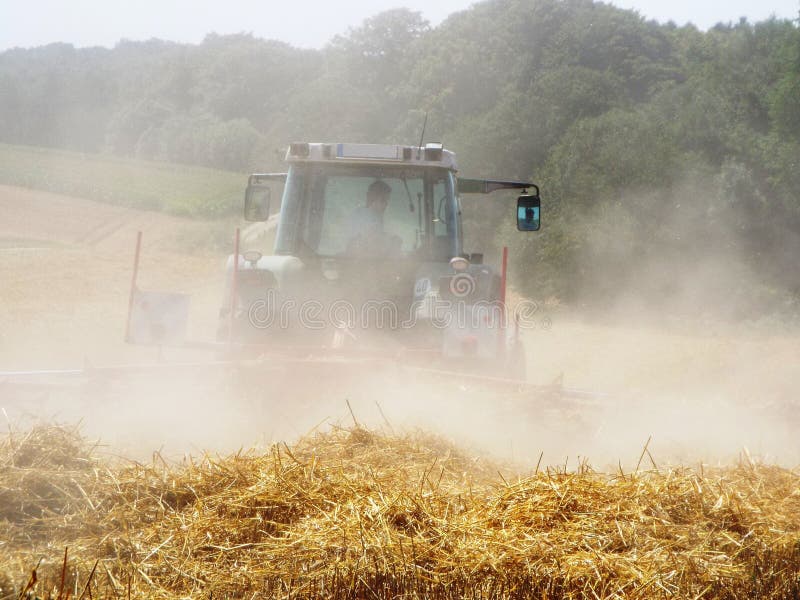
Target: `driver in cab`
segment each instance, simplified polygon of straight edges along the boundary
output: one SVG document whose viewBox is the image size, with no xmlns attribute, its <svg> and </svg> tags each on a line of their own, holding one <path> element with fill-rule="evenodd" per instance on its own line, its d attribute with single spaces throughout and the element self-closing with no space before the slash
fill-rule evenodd
<svg viewBox="0 0 800 600">
<path fill-rule="evenodd" d="M 384 232 L 384 214 L 388 205 L 391 194 L 391 187 L 382 180 L 376 180 L 368 187 L 365 206 L 358 207 L 352 212 L 349 223 L 349 227 L 347 253 L 351 255 L 364 256 L 382 256 L 399 253 L 401 242 L 399 237 L 394 235 L 390 236 Z"/>
</svg>

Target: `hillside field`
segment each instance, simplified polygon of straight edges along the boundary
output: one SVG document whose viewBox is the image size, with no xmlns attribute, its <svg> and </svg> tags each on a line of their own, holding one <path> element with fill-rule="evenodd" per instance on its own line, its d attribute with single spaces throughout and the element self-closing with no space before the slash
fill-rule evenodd
<svg viewBox="0 0 800 600">
<path fill-rule="evenodd" d="M 245 174 L 200 167 L 122 158 L 96 154 L 87 154 L 46 148 L 0 144 L 0 184 L 36 189 L 132 208 L 161 211 L 175 215 L 199 217 L 217 217 L 239 211 L 247 179 Z"/>
</svg>

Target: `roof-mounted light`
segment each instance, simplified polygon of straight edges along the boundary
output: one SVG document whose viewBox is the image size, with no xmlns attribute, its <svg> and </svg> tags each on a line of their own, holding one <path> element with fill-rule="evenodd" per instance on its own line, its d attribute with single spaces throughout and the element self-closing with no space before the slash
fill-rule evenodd
<svg viewBox="0 0 800 600">
<path fill-rule="evenodd" d="M 401 160 L 400 147 L 395 145 L 366 144 L 346 143 L 337 144 L 336 158 L 353 159 L 393 160 Z"/>
<path fill-rule="evenodd" d="M 439 143 L 429 143 L 425 145 L 424 153 L 425 161 L 438 162 L 442 160 L 443 154 L 443 144 Z"/>
<path fill-rule="evenodd" d="M 303 158 L 307 158 L 310 153 L 310 148 L 308 143 L 295 142 L 290 144 L 289 155 Z"/>
</svg>

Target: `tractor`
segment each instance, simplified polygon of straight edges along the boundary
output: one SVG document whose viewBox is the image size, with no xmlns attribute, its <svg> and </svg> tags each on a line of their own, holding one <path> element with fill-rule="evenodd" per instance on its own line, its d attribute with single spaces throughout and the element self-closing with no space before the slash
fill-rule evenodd
<svg viewBox="0 0 800 600">
<path fill-rule="evenodd" d="M 455 154 L 432 142 L 423 146 L 292 142 L 286 154 L 287 173 L 251 174 L 244 197 L 244 218 L 250 222 L 266 222 L 270 217 L 272 191 L 281 183 L 283 188 L 272 256 L 253 250 L 240 252 L 238 239 L 226 267 L 226 289 L 219 321 L 218 340 L 245 349 L 255 346 L 276 356 L 328 360 L 333 356 L 355 359 L 382 358 L 428 370 L 469 373 L 514 380 L 525 380 L 525 356 L 518 324 L 506 308 L 506 250 L 499 269 L 483 263 L 483 253 L 466 251 L 461 220 L 461 195 L 508 189 L 521 190 L 515 214 L 519 231 L 536 232 L 540 225 L 539 187 L 529 182 L 459 178 Z"/>
</svg>

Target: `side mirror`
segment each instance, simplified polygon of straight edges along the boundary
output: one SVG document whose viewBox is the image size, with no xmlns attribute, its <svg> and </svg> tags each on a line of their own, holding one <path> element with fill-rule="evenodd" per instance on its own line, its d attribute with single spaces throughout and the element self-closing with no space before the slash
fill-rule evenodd
<svg viewBox="0 0 800 600">
<path fill-rule="evenodd" d="M 271 193 L 269 186 L 257 184 L 249 184 L 246 190 L 244 209 L 244 218 L 248 221 L 266 221 L 269 217 L 269 213 Z"/>
<path fill-rule="evenodd" d="M 533 196 L 524 194 L 518 197 L 517 204 L 517 229 L 520 231 L 538 231 L 540 228 L 540 198 L 538 194 Z"/>
</svg>

